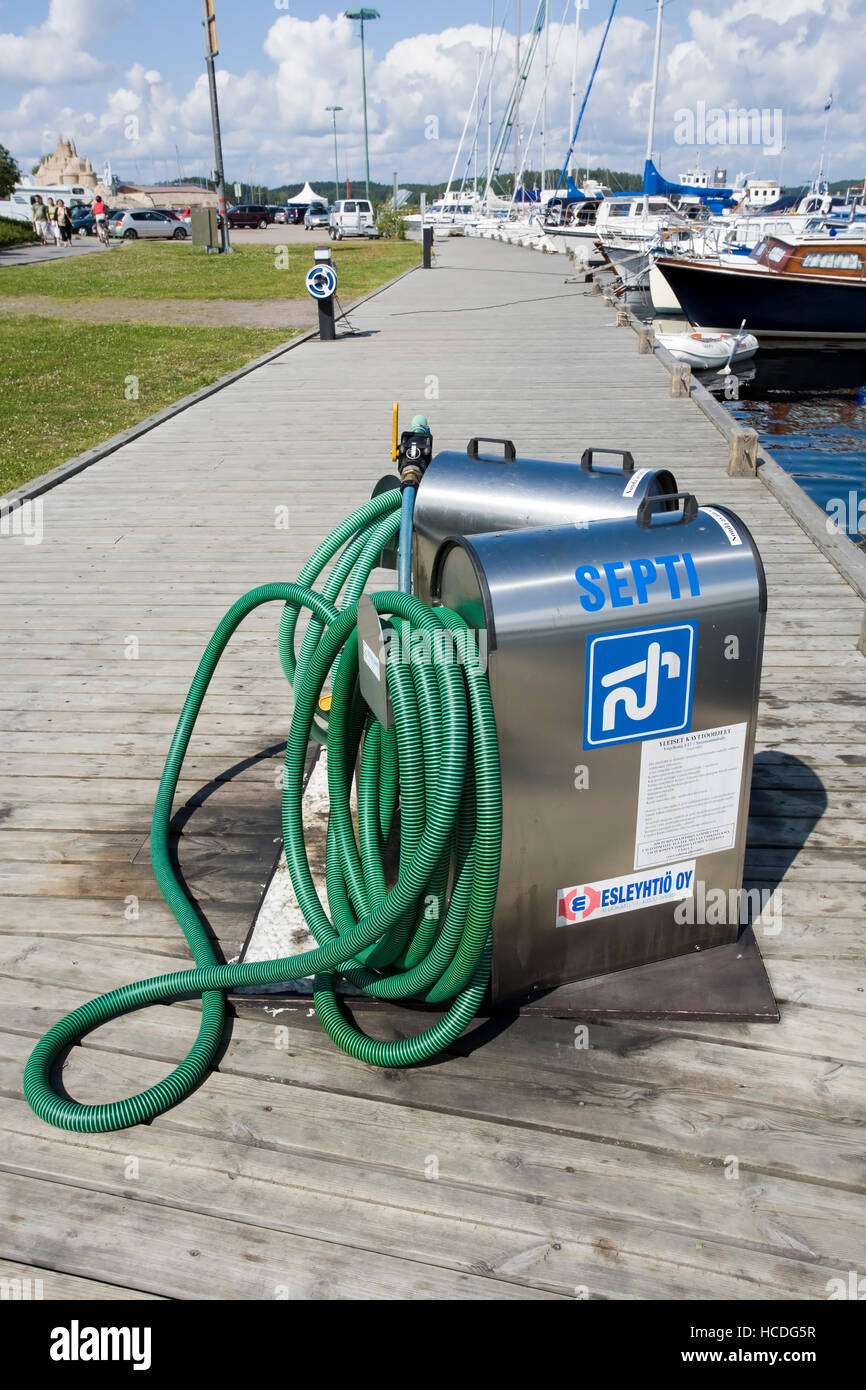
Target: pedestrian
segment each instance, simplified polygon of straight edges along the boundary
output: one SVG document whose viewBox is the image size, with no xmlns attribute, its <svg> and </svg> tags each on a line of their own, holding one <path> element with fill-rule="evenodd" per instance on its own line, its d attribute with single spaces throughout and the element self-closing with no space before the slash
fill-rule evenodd
<svg viewBox="0 0 866 1390">
<path fill-rule="evenodd" d="M 48 226 L 48 240 L 49 244 L 53 243 L 56 248 L 60 245 L 60 232 L 57 224 L 56 211 L 56 206 L 54 198 L 49 196 L 46 211 Z"/>
<path fill-rule="evenodd" d="M 108 210 L 100 195 L 97 195 L 91 206 L 91 212 L 93 216 L 96 233 L 99 240 L 104 245 L 108 245 L 107 226 L 107 218 Z"/>
<path fill-rule="evenodd" d="M 48 245 L 48 225 L 45 206 L 40 195 L 33 195 L 31 199 L 31 218 L 37 238 L 44 245 Z"/>
<path fill-rule="evenodd" d="M 71 249 L 72 222 L 70 213 L 63 200 L 59 199 L 56 205 L 56 223 L 61 240 L 62 245 L 67 249 Z"/>
</svg>

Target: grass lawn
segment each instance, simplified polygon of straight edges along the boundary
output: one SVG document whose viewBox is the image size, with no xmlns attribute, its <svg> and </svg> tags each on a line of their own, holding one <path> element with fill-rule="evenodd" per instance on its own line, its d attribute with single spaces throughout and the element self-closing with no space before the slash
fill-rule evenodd
<svg viewBox="0 0 866 1390">
<path fill-rule="evenodd" d="M 292 334 L 284 329 L 245 329 L 85 323 L 24 315 L 0 315 L 0 495 L 18 486 L 286 341 Z M 103 266 L 124 256 L 86 257 L 78 264 Z M 79 265 L 51 266 L 50 270 L 76 271 Z M 136 388 L 130 377 L 137 377 L 138 399 L 126 399 Z M 148 252 L 171 248 L 147 247 Z"/>
<path fill-rule="evenodd" d="M 230 256 L 207 255 L 205 249 L 181 243 L 138 242 L 107 253 L 20 267 L 8 267 L 0 271 L 0 295 L 42 295 L 62 300 L 86 301 L 113 297 L 149 299 L 262 299 L 306 297 L 304 278 L 313 263 L 313 245 L 239 245 Z M 340 278 L 339 293 L 341 300 L 358 298 L 421 261 L 421 246 L 407 241 L 359 241 L 333 245 L 333 254 Z"/>
</svg>

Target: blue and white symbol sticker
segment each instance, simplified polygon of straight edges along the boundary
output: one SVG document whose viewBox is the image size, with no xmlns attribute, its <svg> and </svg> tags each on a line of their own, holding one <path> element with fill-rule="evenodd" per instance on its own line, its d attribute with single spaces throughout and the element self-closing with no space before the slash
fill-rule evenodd
<svg viewBox="0 0 866 1390">
<path fill-rule="evenodd" d="M 314 299 L 321 300 L 331 298 L 336 292 L 338 281 L 337 272 L 333 265 L 327 264 L 323 264 L 313 267 L 306 275 L 306 287 L 308 292 Z"/>
<path fill-rule="evenodd" d="M 664 734 L 686 732 L 691 725 L 697 630 L 697 622 L 589 636 L 587 640 L 584 739 L 585 749 L 642 740 Z"/>
</svg>

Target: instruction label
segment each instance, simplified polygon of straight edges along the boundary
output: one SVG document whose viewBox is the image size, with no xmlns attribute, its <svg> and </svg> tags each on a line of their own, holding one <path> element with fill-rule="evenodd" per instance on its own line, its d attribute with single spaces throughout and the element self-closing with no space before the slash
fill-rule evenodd
<svg viewBox="0 0 866 1390">
<path fill-rule="evenodd" d="M 731 521 L 729 517 L 711 507 L 702 508 L 705 515 L 710 516 L 720 527 L 723 531 L 731 546 L 739 546 L 743 544 L 742 538 Z"/>
<path fill-rule="evenodd" d="M 635 471 L 630 477 L 623 491 L 623 496 L 631 498 L 634 494 L 642 479 L 650 470 L 647 468 L 642 468 Z"/>
<path fill-rule="evenodd" d="M 735 846 L 747 726 L 743 723 L 646 741 L 642 746 L 634 866 L 636 871 L 666 862 L 726 851 Z"/>
</svg>

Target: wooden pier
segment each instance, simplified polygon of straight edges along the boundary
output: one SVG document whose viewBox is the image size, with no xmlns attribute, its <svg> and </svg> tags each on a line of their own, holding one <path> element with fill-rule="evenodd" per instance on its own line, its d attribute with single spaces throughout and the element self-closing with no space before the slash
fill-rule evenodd
<svg viewBox="0 0 866 1390">
<path fill-rule="evenodd" d="M 0 536 L 4 646 L 0 706 L 0 918 L 3 988 L 2 1278 L 42 1278 L 45 1298 L 300 1299 L 827 1299 L 829 1282 L 863 1267 L 864 980 L 862 927 L 866 897 L 866 662 L 857 647 L 864 602 L 758 478 L 728 476 L 729 443 L 689 398 L 672 398 L 663 371 L 590 286 L 570 280 L 565 259 L 487 242 L 455 238 L 438 246 L 435 270 L 413 272 L 351 312 L 355 334 L 328 345 L 308 340 L 43 493 L 40 544 Z M 149 1126 L 105 1136 L 68 1135 L 39 1123 L 21 1097 L 21 1071 L 34 1042 L 54 1020 L 99 992 L 187 964 L 186 942 L 157 893 L 147 854 L 150 811 L 176 717 L 205 641 L 234 597 L 262 581 L 293 579 L 316 542 L 389 471 L 390 402 L 429 414 L 437 446 L 461 448 L 472 434 L 510 436 L 524 454 L 573 460 L 588 445 L 630 448 L 638 466 L 666 466 L 704 502 L 731 505 L 753 530 L 768 572 L 769 610 L 746 886 L 776 890 L 775 926 L 757 933 L 781 1011 L 780 1024 L 594 1023 L 588 1051 L 574 1047 L 574 1022 L 533 1017 L 480 1023 L 439 1064 L 398 1072 L 375 1071 L 338 1053 L 298 999 L 242 1008 L 217 1070 L 193 1097 Z M 229 959 L 240 952 L 280 835 L 277 782 L 292 703 L 276 657 L 277 608 L 251 619 L 228 651 L 194 738 L 179 798 L 182 868 Z M 66 1065 L 67 1088 L 81 1101 L 116 1099 L 157 1080 L 184 1054 L 197 1028 L 195 1004 L 136 1013 L 89 1036 Z M 376 1006 L 363 1015 L 372 1032 L 400 1029 L 400 1016 Z"/>
</svg>

